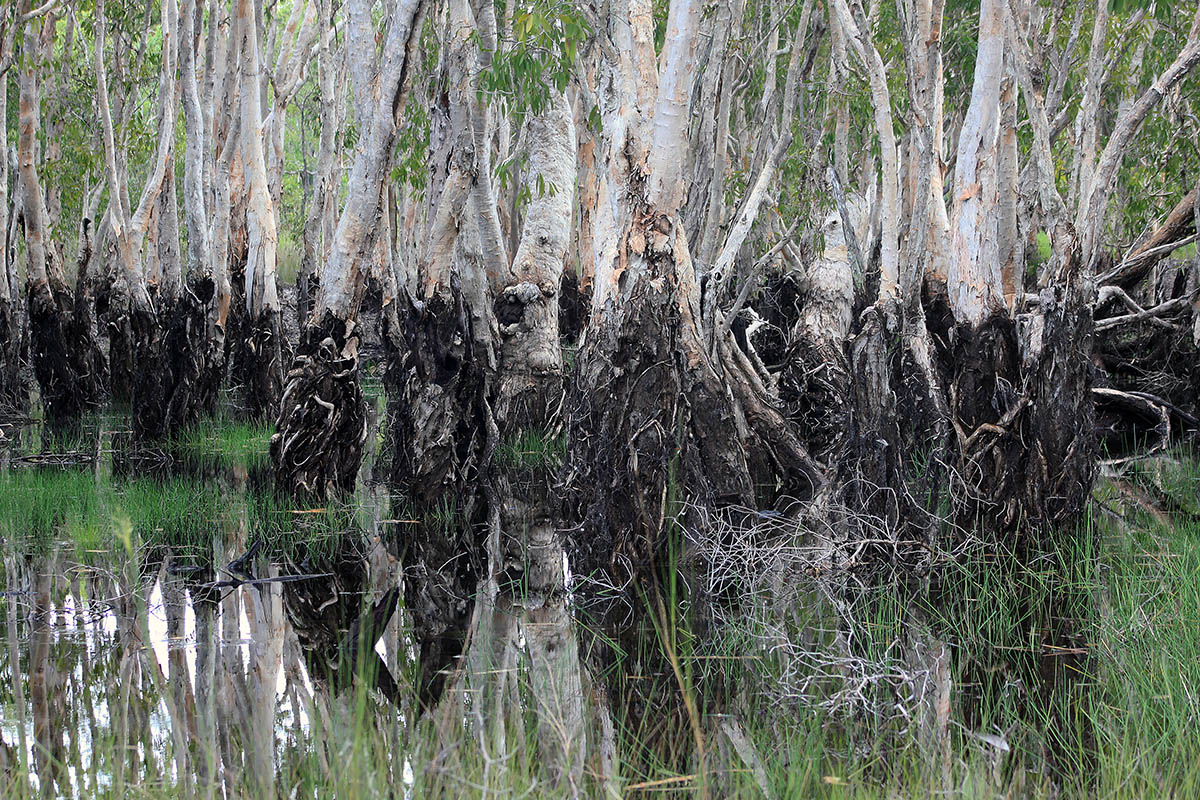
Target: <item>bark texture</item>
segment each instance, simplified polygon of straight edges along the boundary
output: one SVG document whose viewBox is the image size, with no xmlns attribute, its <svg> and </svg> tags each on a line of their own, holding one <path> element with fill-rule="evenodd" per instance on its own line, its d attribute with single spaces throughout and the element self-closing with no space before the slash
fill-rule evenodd
<svg viewBox="0 0 1200 800">
<path fill-rule="evenodd" d="M 357 316 L 370 267 L 364 262 L 377 248 L 375 232 L 381 213 L 381 201 L 392 158 L 398 115 L 402 112 L 409 87 L 408 72 L 417 47 L 426 3 L 421 0 L 403 0 L 391 13 L 365 130 L 350 176 L 348 201 L 342 212 L 322 275 L 316 307 L 302 334 L 301 348 L 288 375 L 271 450 L 277 484 L 285 493 L 323 495 L 352 489 L 366 436 L 364 399 L 359 386 Z M 278 314 L 268 319 L 273 329 L 260 328 L 262 337 L 278 337 Z M 366 48 L 373 45 L 363 40 L 356 46 Z"/>
<path fill-rule="evenodd" d="M 501 364 L 496 413 L 503 431 L 524 427 L 545 428 L 558 414 L 562 396 L 562 355 L 559 337 L 559 292 L 570 234 L 576 168 L 574 129 L 566 97 L 554 98 L 546 112 L 531 121 L 525 132 L 531 143 L 528 170 L 544 191 L 531 202 L 511 272 L 512 278 L 496 301 L 495 312 L 501 338 L 500 358 Z"/>
</svg>

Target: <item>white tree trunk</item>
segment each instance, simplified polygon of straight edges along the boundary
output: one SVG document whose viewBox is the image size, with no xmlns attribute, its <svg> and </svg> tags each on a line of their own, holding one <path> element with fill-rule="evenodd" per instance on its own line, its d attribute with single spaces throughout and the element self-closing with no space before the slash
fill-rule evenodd
<svg viewBox="0 0 1200 800">
<path fill-rule="evenodd" d="M 535 187 L 512 268 L 512 277 L 497 302 L 499 330 L 502 338 L 499 415 L 501 423 L 544 425 L 551 420 L 561 400 L 563 369 L 558 320 L 558 296 L 570 237 L 576 172 L 576 138 L 567 97 L 560 94 L 552 99 L 545 112 L 529 121 L 525 134 L 529 143 L 528 175 Z"/>
<path fill-rule="evenodd" d="M 977 56 L 971 97 L 960 136 L 955 171 L 951 225 L 951 257 L 948 266 L 947 287 L 951 308 L 958 323 L 977 325 L 994 312 L 1004 308 L 1003 285 L 998 254 L 998 230 L 997 163 L 1004 46 L 1004 0 L 982 0 Z"/>
<path fill-rule="evenodd" d="M 240 67 L 241 109 L 241 153 L 248 189 L 247 222 L 247 256 L 245 268 L 245 292 L 246 310 L 253 322 L 266 314 L 279 312 L 279 303 L 276 273 L 278 231 L 266 171 L 263 122 L 260 100 L 263 70 L 254 0 L 236 0 L 241 35 L 242 59 Z"/>
</svg>

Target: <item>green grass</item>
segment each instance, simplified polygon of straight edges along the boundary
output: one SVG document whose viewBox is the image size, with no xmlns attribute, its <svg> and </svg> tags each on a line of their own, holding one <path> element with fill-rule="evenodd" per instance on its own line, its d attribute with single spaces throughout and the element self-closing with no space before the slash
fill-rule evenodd
<svg viewBox="0 0 1200 800">
<path fill-rule="evenodd" d="M 758 797 L 758 767 L 775 797 L 883 798 L 940 795 L 971 797 L 1200 797 L 1200 541 L 1200 469 L 1192 453 L 1179 451 L 1143 461 L 1126 478 L 1172 513 L 1152 514 L 1118 484 L 1101 484 L 1088 523 L 1050 549 L 1024 560 L 1001 550 L 978 550 L 920 580 L 896 576 L 832 588 L 800 576 L 781 607 L 759 603 L 727 608 L 719 624 L 705 605 L 677 534 L 669 539 L 662 579 L 638 594 L 638 625 L 616 633 L 589 630 L 610 654 L 607 673 L 621 779 L 629 797 L 725 797 Z M 339 699 L 281 745 L 276 797 L 559 797 L 539 742 L 538 697 L 524 656 L 512 672 L 516 686 L 503 721 L 480 732 L 469 713 L 448 719 L 416 714 L 411 681 L 402 680 L 401 711 L 360 689 Z M 184 543 L 210 534 L 214 525 L 244 524 L 248 537 L 303 547 L 308 555 L 344 547 L 347 533 L 367 529 L 361 503 L 307 509 L 240 485 L 144 477 L 122 481 L 79 470 L 16 470 L 0 476 L 0 531 L 9 542 L 34 533 L 43 540 L 101 541 L 116 554 L 126 552 L 110 520 L 127 517 L 137 543 Z M 561 444 L 553 437 L 527 435 L 507 441 L 498 456 L 510 466 L 539 465 L 558 459 Z M 185 794 L 166 777 L 148 781 L 140 771 L 121 780 L 132 797 L 173 797 Z M 425 523 L 453 532 L 462 521 L 449 498 L 426 513 Z M 927 654 L 945 646 L 948 684 L 920 681 L 935 662 Z M 101 770 L 128 770 L 113 741 L 99 741 Z M 261 433 L 226 429 L 202 438 L 205 443 L 253 442 Z M 949 686 L 948 725 L 937 721 L 936 686 Z M 772 636 L 802 644 L 813 660 L 800 662 Z M 590 760 L 583 794 L 604 796 Z M 739 752 L 728 732 L 733 724 L 742 731 L 751 755 Z M 585 681 L 587 733 L 599 730 Z M 0 779 L 0 796 L 25 797 L 27 792 Z M 157 708 L 154 686 L 144 700 Z M 706 774 L 698 777 L 702 747 Z M 483 657 L 485 675 L 496 667 Z"/>
<path fill-rule="evenodd" d="M 265 463 L 268 456 L 269 442 L 275 427 L 269 423 L 219 418 L 198 423 L 187 428 L 176 437 L 176 442 L 183 451 L 202 456 L 212 456 L 227 462 L 247 466 Z"/>
<path fill-rule="evenodd" d="M 11 544 L 29 548 L 42 547 L 56 537 L 73 539 L 83 546 L 95 544 L 101 531 L 99 498 L 94 475 L 81 469 L 13 469 L 0 474 L 0 538 Z"/>
<path fill-rule="evenodd" d="M 536 430 L 524 430 L 503 440 L 497 449 L 497 458 L 501 466 L 519 469 L 524 469 L 555 466 L 560 462 L 565 450 L 565 438 L 560 434 L 551 434 Z"/>
<path fill-rule="evenodd" d="M 1164 525 L 1147 514 L 1138 515 L 1137 524 L 1127 525 L 1108 518 L 1104 524 L 1106 578 L 1102 612 L 1096 630 L 1096 648 L 1104 668 L 1104 679 L 1093 710 L 1098 742 L 1098 781 L 1102 794 L 1115 797 L 1200 796 L 1200 738 L 1195 725 L 1200 712 L 1200 569 L 1200 520 L 1193 511 L 1177 516 L 1171 525 Z M 1177 461 L 1167 485 L 1177 501 L 1195 503 L 1195 492 L 1200 486 L 1200 473 L 1194 460 Z"/>
</svg>

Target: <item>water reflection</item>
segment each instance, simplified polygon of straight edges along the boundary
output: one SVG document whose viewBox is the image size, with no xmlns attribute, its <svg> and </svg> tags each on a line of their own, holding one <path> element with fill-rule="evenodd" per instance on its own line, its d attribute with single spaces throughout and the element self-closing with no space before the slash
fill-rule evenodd
<svg viewBox="0 0 1200 800">
<path fill-rule="evenodd" d="M 2 480 L 28 485 L 28 496 L 5 490 L 0 520 L 20 520 L 27 530 L 2 529 L 4 638 L 0 661 L 0 795 L 56 797 L 167 791 L 186 797 L 319 797 L 360 769 L 371 796 L 480 795 L 526 780 L 533 796 L 614 796 L 623 792 L 618 772 L 642 756 L 620 750 L 628 703 L 619 693 L 635 687 L 649 718 L 690 744 L 687 714 L 671 715 L 679 675 L 620 627 L 581 630 L 553 487 L 553 464 L 501 464 L 486 513 L 464 529 L 426 509 L 422 513 L 369 479 L 346 508 L 300 508 L 274 497 L 256 459 L 138 448 L 103 418 L 63 438 L 30 429 L 9 429 Z M 780 570 L 747 563 L 770 588 L 770 606 L 786 624 L 756 628 L 745 606 L 732 602 L 674 640 L 693 648 L 685 668 L 713 722 L 706 769 L 718 775 L 762 773 L 737 717 L 751 691 L 771 699 L 770 714 L 803 718 L 817 709 L 841 751 L 829 757 L 891 768 L 890 759 L 914 742 L 936 777 L 929 791 L 951 790 L 953 765 L 967 753 L 990 760 L 995 786 L 1014 789 L 1089 769 L 1070 760 L 1095 749 L 1085 715 L 1077 714 L 1092 671 L 1082 625 L 1096 601 L 1088 589 L 1052 581 L 983 594 L 968 580 L 904 588 L 821 579 L 779 584 Z M 770 665 L 773 686 L 729 684 L 724 665 L 736 658 Z M 630 649 L 602 672 L 579 646 L 602 637 Z M 24 496 L 54 508 L 38 517 L 14 506 Z M 66 502 L 55 487 L 63 480 L 73 497 L 92 486 L 94 500 Z M 696 770 L 693 750 L 672 753 L 689 773 Z M 749 633 L 732 652 L 718 648 L 733 632 Z M 115 521 L 116 534 L 94 537 L 91 526 Z"/>
</svg>

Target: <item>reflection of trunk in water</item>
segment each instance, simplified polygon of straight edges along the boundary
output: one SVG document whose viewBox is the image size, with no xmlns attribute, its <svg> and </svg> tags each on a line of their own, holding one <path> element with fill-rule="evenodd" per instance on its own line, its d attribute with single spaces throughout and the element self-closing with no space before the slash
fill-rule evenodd
<svg viewBox="0 0 1200 800">
<path fill-rule="evenodd" d="M 380 596 L 372 598 L 368 580 L 368 570 L 359 551 L 362 539 L 348 532 L 342 534 L 341 552 L 325 557 L 310 556 L 302 559 L 303 565 L 294 571 L 301 573 L 330 573 L 331 577 L 325 580 L 288 582 L 282 585 L 284 604 L 314 686 L 336 692 L 349 688 L 362 680 L 395 704 L 399 702 L 399 692 L 388 666 L 374 648 L 386 629 L 397 607 L 400 593 L 398 586 L 383 587 Z"/>
<path fill-rule="evenodd" d="M 190 676 L 183 647 L 185 598 L 182 580 L 169 569 L 170 559 L 162 574 L 162 596 L 167 625 L 168 671 L 165 687 L 172 695 L 168 707 L 171 717 L 171 725 L 177 781 L 181 794 L 186 797 L 192 794 L 191 778 L 193 773 L 188 743 L 196 740 L 198 732 L 194 712 L 195 705 Z"/>
<path fill-rule="evenodd" d="M 566 592 L 562 539 L 552 510 L 550 476 L 545 469 L 534 469 L 521 474 L 510 474 L 498 480 L 502 518 L 504 565 L 512 564 L 522 571 L 510 570 L 502 574 L 503 588 L 513 593 L 524 608 L 521 620 L 528 655 L 531 692 L 538 721 L 540 751 L 558 787 L 575 796 L 582 790 L 583 765 L 586 754 L 583 720 L 583 695 L 575 629 Z"/>
<path fill-rule="evenodd" d="M 26 707 L 19 649 L 17 602 L 15 597 L 9 597 L 6 602 L 7 609 L 8 661 L 11 678 L 11 684 L 17 711 L 18 734 L 17 739 L 20 750 L 17 760 L 21 775 L 28 775 L 30 765 L 27 760 L 29 751 L 27 735 Z M 20 564 L 21 559 L 14 555 L 5 555 L 5 573 L 9 580 L 9 587 L 21 587 L 29 584 L 21 575 Z"/>
<path fill-rule="evenodd" d="M 195 616 L 196 657 L 194 698 L 197 735 L 195 757 L 197 790 L 200 796 L 210 798 L 215 794 L 218 771 L 215 691 L 217 678 L 216 667 L 220 657 L 217 642 L 219 599 L 215 593 L 203 587 L 212 577 L 212 570 L 204 570 L 189 587 Z"/>
<path fill-rule="evenodd" d="M 251 665 L 247 683 L 248 699 L 251 711 L 249 723 L 251 729 L 246 741 L 248 761 L 246 767 L 251 776 L 251 781 L 262 795 L 268 796 L 274 791 L 275 775 L 274 742 L 274 725 L 276 713 L 276 687 L 282 655 L 284 635 L 284 620 L 281 585 L 272 583 L 242 590 L 245 612 L 249 622 L 251 643 Z M 260 563 L 258 575 L 272 577 L 278 574 L 277 566 Z"/>
<path fill-rule="evenodd" d="M 562 539 L 555 525 L 550 493 L 551 466 L 541 465 L 530 468 L 510 468 L 495 479 L 492 501 L 498 506 L 499 537 L 490 542 L 492 569 L 488 578 L 480 583 L 464 661 L 465 674 L 447 691 L 442 711 L 447 724 L 460 718 L 465 694 L 469 696 L 475 731 L 486 754 L 500 766 L 512 748 L 506 739 L 506 731 L 513 728 L 523 735 L 517 677 L 524 672 L 530 681 L 528 700 L 537 723 L 538 742 L 544 768 L 556 790 L 576 797 L 583 789 L 583 766 L 586 755 L 581 674 L 572 616 L 565 588 Z M 519 638 L 523 638 L 527 671 L 518 670 Z M 510 713 L 517 715 L 517 725 L 511 725 Z"/>
<path fill-rule="evenodd" d="M 55 731 L 58 714 L 51 712 L 51 704 L 57 696 L 57 670 L 51 658 L 51 592 L 54 575 L 55 559 L 54 554 L 34 560 L 35 586 L 32 620 L 29 679 L 35 742 L 34 763 L 43 796 L 51 796 L 61 780 L 62 752 L 62 730 Z"/>
</svg>

